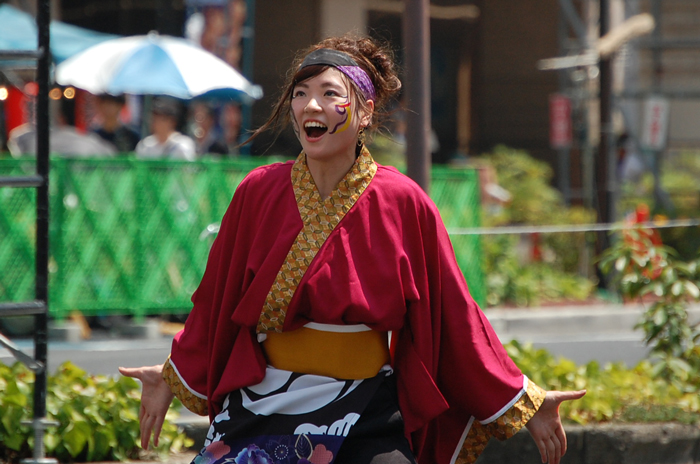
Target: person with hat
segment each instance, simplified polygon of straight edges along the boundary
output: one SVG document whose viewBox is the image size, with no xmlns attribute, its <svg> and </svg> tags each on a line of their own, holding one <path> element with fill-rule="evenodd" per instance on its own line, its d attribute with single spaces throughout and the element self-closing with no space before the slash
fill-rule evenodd
<svg viewBox="0 0 700 464">
<path fill-rule="evenodd" d="M 209 416 L 211 424 L 205 445 L 193 463 L 384 464 L 428 464 L 473 463 L 491 437 L 505 439 L 527 426 L 545 462 L 558 464 L 566 450 L 566 438 L 558 412 L 562 401 L 578 399 L 586 392 L 544 391 L 518 370 L 469 292 L 437 208 L 422 188 L 394 168 L 377 165 L 365 145 L 368 131 L 377 129 L 385 107 L 401 87 L 390 52 L 370 39 L 347 36 L 327 39 L 305 51 L 294 64 L 286 86 L 270 119 L 257 133 L 283 120 L 290 122 L 303 150 L 295 160 L 254 169 L 238 186 L 213 244 L 201 283 L 192 298 L 194 306 L 182 331 L 175 336 L 170 356 L 163 365 L 119 370 L 123 374 L 142 380 L 141 445 L 147 447 L 153 434 L 156 442 L 169 405 L 176 395 L 189 410 Z"/>
<path fill-rule="evenodd" d="M 196 149 L 195 142 L 189 137 L 181 133 L 177 129 L 181 110 L 179 102 L 169 97 L 158 97 L 153 99 L 151 113 L 151 128 L 152 134 L 141 140 L 137 145 L 135 151 L 137 158 L 144 159 L 152 159 L 165 158 L 192 161 L 196 159 Z"/>
</svg>

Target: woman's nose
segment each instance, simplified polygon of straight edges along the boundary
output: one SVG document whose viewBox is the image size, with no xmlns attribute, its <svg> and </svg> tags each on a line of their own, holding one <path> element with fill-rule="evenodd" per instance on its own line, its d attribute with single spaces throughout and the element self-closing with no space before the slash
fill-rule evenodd
<svg viewBox="0 0 700 464">
<path fill-rule="evenodd" d="M 320 106 L 315 98 L 311 98 L 307 104 L 304 108 L 306 112 L 313 112 L 318 111 L 320 110 Z"/>
</svg>

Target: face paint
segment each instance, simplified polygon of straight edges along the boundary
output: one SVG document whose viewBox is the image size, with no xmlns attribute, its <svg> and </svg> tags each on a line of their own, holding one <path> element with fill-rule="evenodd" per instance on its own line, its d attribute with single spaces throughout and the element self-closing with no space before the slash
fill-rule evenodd
<svg viewBox="0 0 700 464">
<path fill-rule="evenodd" d="M 341 104 L 336 104 L 335 111 L 341 115 L 345 115 L 345 119 L 344 119 L 337 124 L 329 134 L 334 134 L 342 132 L 346 130 L 350 125 L 352 119 L 351 104 L 348 97 L 345 103 Z"/>
</svg>

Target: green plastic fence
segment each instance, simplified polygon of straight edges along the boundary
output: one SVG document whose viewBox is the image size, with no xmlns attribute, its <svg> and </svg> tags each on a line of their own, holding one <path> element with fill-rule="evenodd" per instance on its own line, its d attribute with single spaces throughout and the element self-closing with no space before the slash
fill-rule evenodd
<svg viewBox="0 0 700 464">
<path fill-rule="evenodd" d="M 72 159 L 56 158 L 51 160 L 50 196 L 51 200 L 50 258 L 50 314 L 60 320 L 76 309 L 86 314 L 131 314 L 137 316 L 166 313 L 186 313 L 191 309 L 190 297 L 201 279 L 213 234 L 207 232 L 207 226 L 218 224 L 238 184 L 251 169 L 271 161 L 263 158 L 225 161 L 205 160 L 195 162 L 159 161 L 140 161 L 133 159 Z M 34 276 L 35 194 L 33 189 L 5 189 L 0 189 L 0 301 L 25 301 L 33 298 Z M 448 227 L 475 227 L 479 225 L 479 204 L 478 181 L 475 171 L 434 167 L 432 176 L 431 193 Z M 483 303 L 485 294 L 480 263 L 480 244 L 477 236 L 453 236 L 452 240 L 459 264 L 477 301 Z M 0 176 L 32 173 L 36 167 L 33 160 L 0 159 Z"/>
</svg>

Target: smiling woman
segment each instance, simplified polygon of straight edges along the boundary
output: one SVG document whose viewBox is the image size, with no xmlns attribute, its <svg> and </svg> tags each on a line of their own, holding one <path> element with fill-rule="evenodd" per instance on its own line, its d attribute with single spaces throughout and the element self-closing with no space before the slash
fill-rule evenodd
<svg viewBox="0 0 700 464">
<path fill-rule="evenodd" d="M 211 425 L 205 446 L 193 463 L 386 464 L 445 464 L 474 462 L 492 435 L 504 440 L 527 424 L 545 460 L 557 464 L 567 447 L 558 412 L 560 402 L 582 396 L 583 392 L 545 392 L 527 379 L 513 363 L 468 291 L 437 208 L 417 185 L 395 169 L 377 165 L 364 144 L 364 134 L 379 127 L 387 104 L 401 88 L 390 54 L 368 38 L 329 38 L 303 52 L 293 65 L 284 91 L 269 120 L 253 136 L 284 123 L 292 124 L 303 150 L 295 160 L 254 169 L 237 189 L 212 247 L 203 280 L 192 298 L 194 306 L 183 331 L 175 336 L 170 358 L 163 365 L 122 370 L 123 374 L 142 379 L 141 437 L 144 448 L 158 432 L 174 394 L 192 411 L 209 414 Z"/>
<path fill-rule="evenodd" d="M 347 77 L 335 68 L 328 67 L 319 74 L 295 85 L 293 90 L 291 106 L 293 126 L 303 148 L 312 175 L 322 198 L 328 197 L 332 190 L 353 165 L 359 149 L 362 145 L 358 141 L 358 134 L 368 126 L 372 115 L 373 101 L 369 100 L 361 107 L 357 104 L 358 98 L 354 93 Z M 310 65 L 317 67 L 323 65 Z"/>
<path fill-rule="evenodd" d="M 302 52 L 292 67 L 295 71 L 288 80 L 283 94 L 268 121 L 250 136 L 249 142 L 266 130 L 290 122 L 304 150 L 314 180 L 323 198 L 327 197 L 359 156 L 367 136 L 378 128 L 387 113 L 383 110 L 402 87 L 394 67 L 392 53 L 369 39 L 351 39 L 344 37 L 328 39 Z"/>
</svg>

